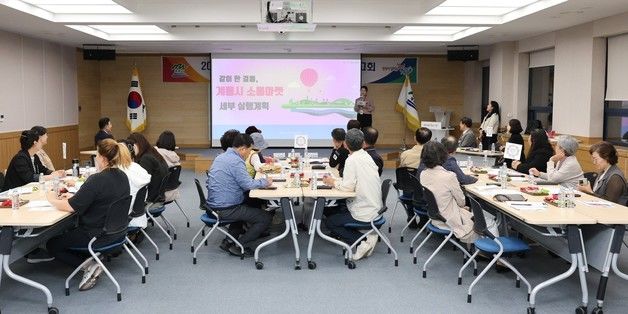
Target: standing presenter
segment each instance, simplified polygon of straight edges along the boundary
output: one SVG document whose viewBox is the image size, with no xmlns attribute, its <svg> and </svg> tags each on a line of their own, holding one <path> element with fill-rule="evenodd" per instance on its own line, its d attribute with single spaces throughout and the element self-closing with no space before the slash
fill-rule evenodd
<svg viewBox="0 0 628 314">
<path fill-rule="evenodd" d="M 367 127 L 372 127 L 372 115 L 374 108 L 372 101 L 367 97 L 368 90 L 367 86 L 361 86 L 360 91 L 360 97 L 355 100 L 354 111 L 358 113 L 357 116 L 357 120 L 359 121 L 362 128 Z"/>
</svg>

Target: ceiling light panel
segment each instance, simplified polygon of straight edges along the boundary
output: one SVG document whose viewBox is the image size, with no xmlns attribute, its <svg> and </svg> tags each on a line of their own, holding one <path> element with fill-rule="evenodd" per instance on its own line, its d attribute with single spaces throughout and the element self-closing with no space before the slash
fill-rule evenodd
<svg viewBox="0 0 628 314">
<path fill-rule="evenodd" d="M 169 33 L 155 25 L 88 25 L 92 28 L 105 33 L 113 35 L 122 34 L 165 34 Z"/>
<path fill-rule="evenodd" d="M 447 7 L 439 6 L 430 11 L 425 15 L 437 15 L 460 16 L 501 16 L 506 14 L 517 9 L 518 8 L 512 7 L 451 7 Z"/>
<path fill-rule="evenodd" d="M 122 6 L 116 4 L 112 5 L 88 4 L 90 5 L 63 5 L 55 4 L 53 5 L 43 4 L 37 6 L 43 9 L 56 14 L 128 14 L 133 13 Z"/>
<path fill-rule="evenodd" d="M 540 0 L 447 0 L 438 6 L 445 7 L 501 7 L 520 8 L 539 1 Z"/>
<path fill-rule="evenodd" d="M 118 5 L 112 0 L 22 0 L 20 1 L 35 5 Z"/>
<path fill-rule="evenodd" d="M 394 35 L 452 35 L 462 31 L 470 27 L 440 26 L 405 26 L 395 32 Z"/>
</svg>

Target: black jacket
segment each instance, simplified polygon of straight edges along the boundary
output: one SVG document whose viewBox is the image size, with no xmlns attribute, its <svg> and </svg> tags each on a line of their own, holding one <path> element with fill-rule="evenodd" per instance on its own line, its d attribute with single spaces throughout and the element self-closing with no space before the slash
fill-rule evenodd
<svg viewBox="0 0 628 314">
<path fill-rule="evenodd" d="M 106 139 L 114 139 L 112 134 L 108 133 L 103 130 L 99 130 L 96 134 L 94 139 L 95 143 L 95 146 L 97 146 L 100 141 Z"/>
<path fill-rule="evenodd" d="M 34 157 L 34 162 L 32 162 L 28 151 L 20 150 L 12 159 L 8 167 L 2 191 L 22 186 L 32 182 L 38 182 L 40 173 L 48 175 L 53 172 L 44 166 L 43 165 L 36 154 Z"/>
<path fill-rule="evenodd" d="M 547 163 L 554 154 L 554 150 L 550 147 L 542 147 L 529 152 L 525 162 L 522 162 L 516 170 L 521 173 L 528 174 L 530 168 L 535 168 L 541 172 L 547 172 Z"/>
</svg>

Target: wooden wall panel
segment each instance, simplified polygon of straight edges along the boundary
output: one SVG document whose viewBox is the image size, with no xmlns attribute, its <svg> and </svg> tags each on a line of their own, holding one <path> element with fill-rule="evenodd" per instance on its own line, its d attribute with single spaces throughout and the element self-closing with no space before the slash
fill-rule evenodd
<svg viewBox="0 0 628 314">
<path fill-rule="evenodd" d="M 77 63 L 78 92 L 79 116 L 79 146 L 81 149 L 90 150 L 94 148 L 94 136 L 98 129 L 98 121 L 101 116 L 100 95 L 100 61 L 91 61 L 83 60 L 82 52 L 78 51 L 76 55 Z"/>
<path fill-rule="evenodd" d="M 48 144 L 43 148 L 50 157 L 56 169 L 64 168 L 67 169 L 71 166 L 71 159 L 79 157 L 78 138 L 78 125 L 54 127 L 48 129 Z M 5 170 L 13 157 L 20 149 L 20 144 L 19 139 L 22 131 L 18 132 L 9 132 L 0 134 L 0 169 Z M 64 141 L 67 145 L 67 158 L 64 162 L 62 158 L 62 144 Z"/>
</svg>

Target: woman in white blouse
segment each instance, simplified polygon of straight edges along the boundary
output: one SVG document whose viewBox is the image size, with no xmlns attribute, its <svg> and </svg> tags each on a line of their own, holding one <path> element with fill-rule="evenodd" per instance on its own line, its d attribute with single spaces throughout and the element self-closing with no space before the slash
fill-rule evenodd
<svg viewBox="0 0 628 314">
<path fill-rule="evenodd" d="M 536 168 L 532 168 L 528 171 L 535 176 L 555 184 L 559 184 L 575 188 L 578 186 L 579 180 L 584 178 L 582 169 L 575 155 L 578 148 L 578 142 L 574 137 L 567 135 L 562 135 L 557 138 L 556 152 L 547 163 L 547 172 L 539 172 Z"/>
<path fill-rule="evenodd" d="M 499 104 L 495 101 L 490 101 L 486 108 L 487 112 L 486 116 L 484 118 L 480 127 L 481 135 L 481 142 L 483 146 L 483 149 L 490 149 L 491 145 L 492 144 L 497 142 L 497 135 L 500 123 L 500 113 Z"/>
</svg>

